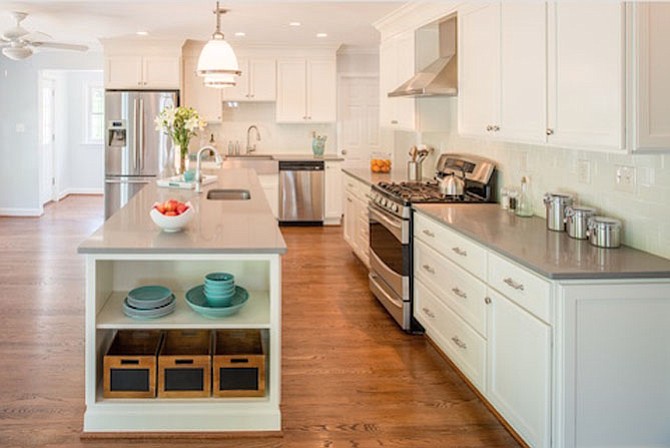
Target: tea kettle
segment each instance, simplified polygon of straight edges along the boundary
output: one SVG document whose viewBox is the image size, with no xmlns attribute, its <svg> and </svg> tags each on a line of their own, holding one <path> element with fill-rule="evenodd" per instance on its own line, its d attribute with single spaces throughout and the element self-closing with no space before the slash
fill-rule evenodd
<svg viewBox="0 0 670 448">
<path fill-rule="evenodd" d="M 451 172 L 445 175 L 441 180 L 439 184 L 440 194 L 447 196 L 459 196 L 463 195 L 464 191 L 465 181 L 465 174 L 462 170 L 460 179 L 456 174 L 456 172 Z"/>
</svg>

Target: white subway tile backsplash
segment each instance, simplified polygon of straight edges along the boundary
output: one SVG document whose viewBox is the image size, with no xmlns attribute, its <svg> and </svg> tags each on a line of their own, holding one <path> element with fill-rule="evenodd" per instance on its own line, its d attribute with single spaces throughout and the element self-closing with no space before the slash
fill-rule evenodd
<svg viewBox="0 0 670 448">
<path fill-rule="evenodd" d="M 596 207 L 601 215 L 615 217 L 623 221 L 623 238 L 624 244 L 670 259 L 670 154 L 633 155 L 587 151 L 522 144 L 507 143 L 460 136 L 455 132 L 443 133 L 425 133 L 420 136 L 424 143 L 440 148 L 440 152 L 459 152 L 476 154 L 496 160 L 498 168 L 498 186 L 519 186 L 522 175 L 530 175 L 535 214 L 544 218 L 545 212 L 542 197 L 547 192 L 563 192 L 577 195 L 577 203 Z M 616 165 L 634 167 L 636 174 L 636 185 L 632 192 L 623 192 L 616 189 Z M 584 159 L 590 163 L 591 184 L 578 183 L 577 162 Z"/>
</svg>

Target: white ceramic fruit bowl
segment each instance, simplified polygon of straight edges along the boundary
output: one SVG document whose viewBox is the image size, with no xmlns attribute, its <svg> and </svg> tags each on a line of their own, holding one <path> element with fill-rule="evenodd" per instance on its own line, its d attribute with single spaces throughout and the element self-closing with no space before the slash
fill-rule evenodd
<svg viewBox="0 0 670 448">
<path fill-rule="evenodd" d="M 187 202 L 188 208 L 184 213 L 176 216 L 168 216 L 161 214 L 156 208 L 151 208 L 150 215 L 154 223 L 166 232 L 177 232 L 182 230 L 194 216 L 194 211 L 190 202 Z"/>
</svg>

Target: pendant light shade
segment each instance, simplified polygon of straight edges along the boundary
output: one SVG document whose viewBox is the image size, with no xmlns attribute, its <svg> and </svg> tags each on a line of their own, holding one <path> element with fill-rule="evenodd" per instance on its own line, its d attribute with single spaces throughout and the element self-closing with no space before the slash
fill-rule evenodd
<svg viewBox="0 0 670 448">
<path fill-rule="evenodd" d="M 236 82 L 235 77 L 241 74 L 236 56 L 231 46 L 224 40 L 224 36 L 220 29 L 220 15 L 228 10 L 220 9 L 217 1 L 216 8 L 217 23 L 215 32 L 202 50 L 199 57 L 196 71 L 198 76 L 205 77 L 205 85 L 211 87 L 219 87 L 234 86 Z"/>
</svg>

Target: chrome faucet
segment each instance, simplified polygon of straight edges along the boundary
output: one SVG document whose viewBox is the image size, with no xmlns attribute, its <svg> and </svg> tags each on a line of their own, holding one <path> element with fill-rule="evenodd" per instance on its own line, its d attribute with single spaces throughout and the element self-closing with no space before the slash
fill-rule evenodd
<svg viewBox="0 0 670 448">
<path fill-rule="evenodd" d="M 215 157 L 215 163 L 220 164 L 223 162 L 222 158 L 213 146 L 208 145 L 199 149 L 197 153 L 197 157 L 195 177 L 195 192 L 199 193 L 201 190 L 202 181 L 201 166 L 202 153 L 207 150 L 212 152 Z"/>
<path fill-rule="evenodd" d="M 248 128 L 247 133 L 246 154 L 250 154 L 256 150 L 256 145 L 251 146 L 250 143 L 250 137 L 251 131 L 253 128 L 256 132 L 256 140 L 257 142 L 261 140 L 260 133 L 256 125 L 252 125 Z"/>
</svg>

